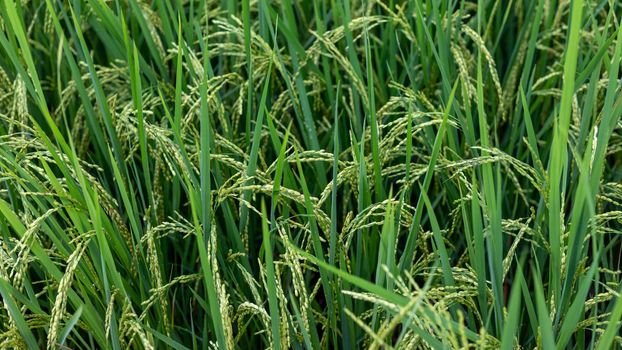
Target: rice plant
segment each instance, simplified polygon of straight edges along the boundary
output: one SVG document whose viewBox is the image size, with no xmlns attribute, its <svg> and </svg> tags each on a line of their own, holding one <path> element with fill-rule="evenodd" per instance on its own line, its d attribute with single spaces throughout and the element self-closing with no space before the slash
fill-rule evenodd
<svg viewBox="0 0 622 350">
<path fill-rule="evenodd" d="M 2 349 L 486 349 L 621 349 L 622 233 L 622 3 L 614 0 L 172 0 L 5 0 L 0 3 L 0 343 Z"/>
</svg>

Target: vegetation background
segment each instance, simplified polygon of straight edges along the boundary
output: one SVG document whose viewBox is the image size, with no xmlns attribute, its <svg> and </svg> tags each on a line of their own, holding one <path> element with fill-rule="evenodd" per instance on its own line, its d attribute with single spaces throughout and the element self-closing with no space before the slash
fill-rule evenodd
<svg viewBox="0 0 622 350">
<path fill-rule="evenodd" d="M 614 0 L 253 0 L 3 0 L 0 11 L 0 348 L 31 349 L 226 349 L 483 348 L 600 349 L 621 348 L 622 156 L 621 112 L 622 3 Z"/>
</svg>

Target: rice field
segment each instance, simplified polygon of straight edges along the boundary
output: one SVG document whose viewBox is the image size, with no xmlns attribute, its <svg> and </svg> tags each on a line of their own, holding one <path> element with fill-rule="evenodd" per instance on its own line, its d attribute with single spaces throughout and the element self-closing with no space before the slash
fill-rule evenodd
<svg viewBox="0 0 622 350">
<path fill-rule="evenodd" d="M 0 9 L 0 349 L 621 349 L 622 209 L 622 2 L 613 0 L 97 0 L 3 0 Z"/>
</svg>

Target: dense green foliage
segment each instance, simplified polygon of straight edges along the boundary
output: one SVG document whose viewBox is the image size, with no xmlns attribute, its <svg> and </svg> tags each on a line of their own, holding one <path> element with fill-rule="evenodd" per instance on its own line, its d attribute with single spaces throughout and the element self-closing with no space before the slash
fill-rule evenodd
<svg viewBox="0 0 622 350">
<path fill-rule="evenodd" d="M 614 0 L 241 0 L 3 0 L 0 9 L 0 348 L 102 349 L 227 349 L 480 348 L 605 349 L 621 347 L 622 182 L 621 3 Z"/>
</svg>

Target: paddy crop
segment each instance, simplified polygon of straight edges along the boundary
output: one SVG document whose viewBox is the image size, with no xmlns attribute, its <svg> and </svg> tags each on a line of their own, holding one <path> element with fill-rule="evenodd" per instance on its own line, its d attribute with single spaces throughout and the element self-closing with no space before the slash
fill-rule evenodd
<svg viewBox="0 0 622 350">
<path fill-rule="evenodd" d="M 621 349 L 622 179 L 621 2 L 601 0 L 312 0 L 240 0 L 4 0 L 0 7 L 0 348 L 31 349 L 441 349 L 452 348 L 551 349 Z"/>
</svg>

